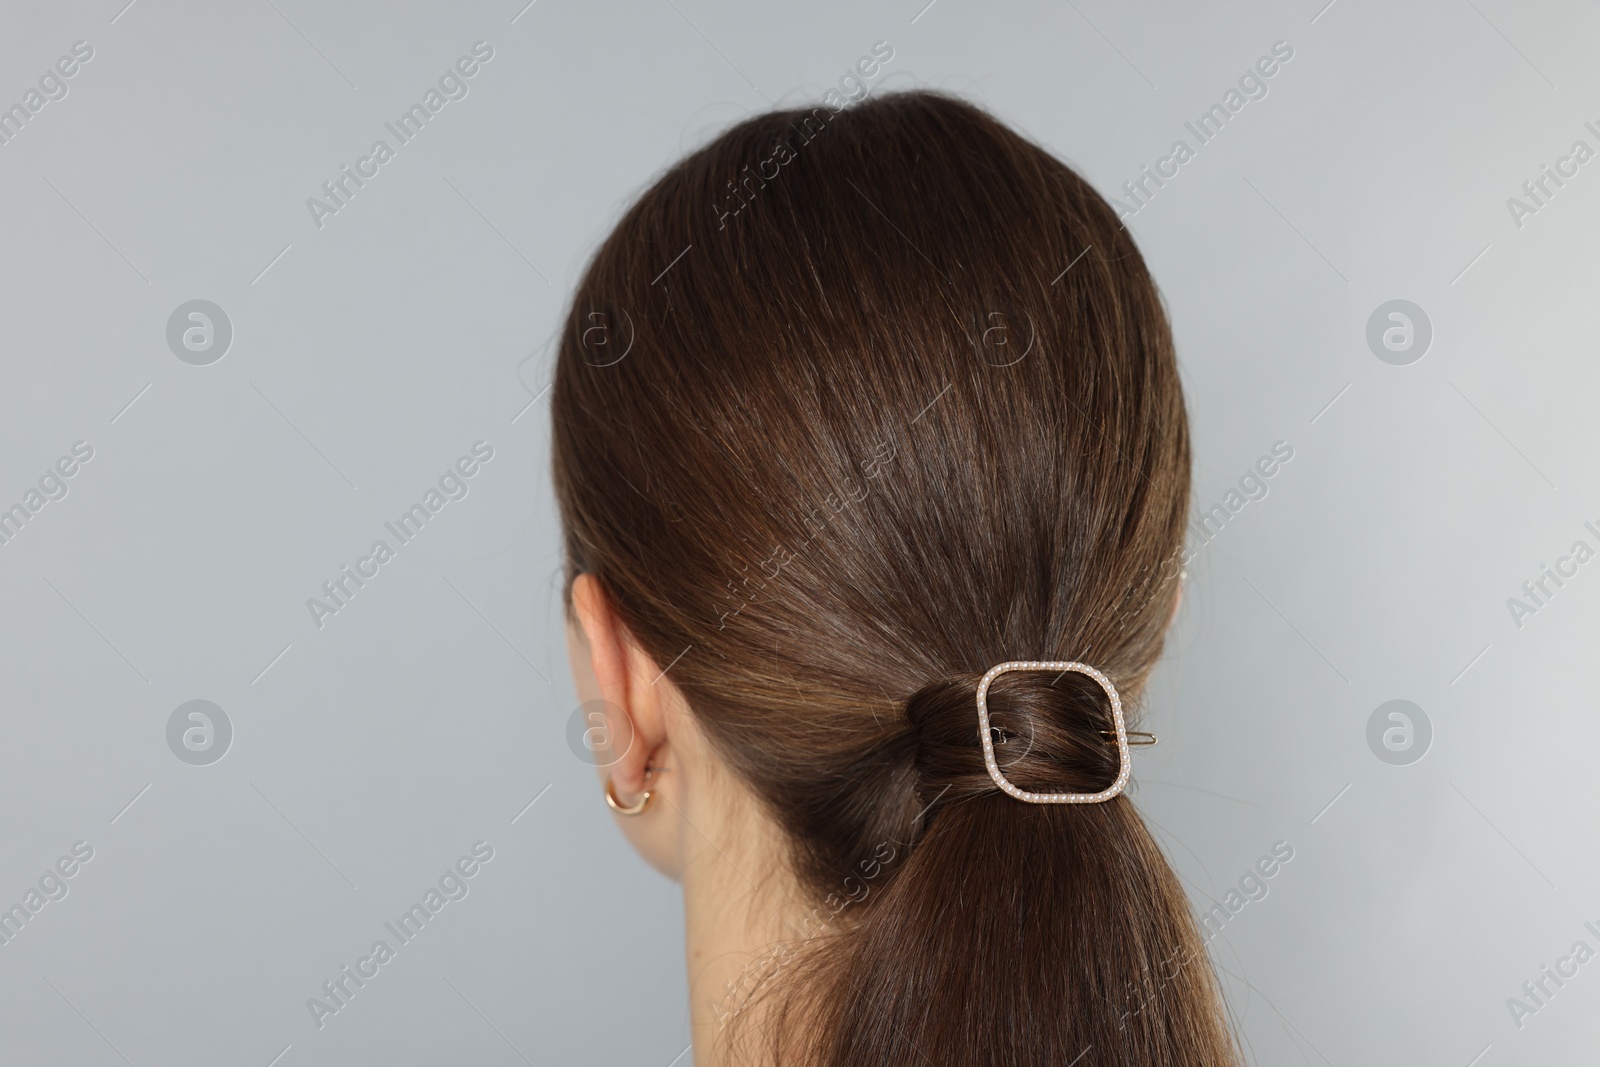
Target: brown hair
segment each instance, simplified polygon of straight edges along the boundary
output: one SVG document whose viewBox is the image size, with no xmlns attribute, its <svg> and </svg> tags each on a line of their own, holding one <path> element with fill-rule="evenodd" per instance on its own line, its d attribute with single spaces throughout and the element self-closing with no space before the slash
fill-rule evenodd
<svg viewBox="0 0 1600 1067">
<path fill-rule="evenodd" d="M 552 395 L 554 480 L 564 520 L 568 597 L 575 573 L 595 574 L 632 638 L 669 672 L 714 746 L 788 836 L 793 869 L 816 901 L 834 900 L 849 877 L 871 888 L 822 936 L 801 944 L 778 982 L 762 1038 L 775 1062 L 823 1065 L 1229 1065 L 1239 1061 L 1210 965 L 1180 885 L 1128 797 L 1090 805 L 1029 805 L 1002 794 L 984 770 L 974 695 L 980 675 L 999 661 L 1078 659 L 1105 671 L 1132 705 L 1158 659 L 1175 601 L 1189 490 L 1189 435 L 1169 327 L 1143 258 L 1109 206 L 1072 170 L 975 107 L 939 93 L 880 94 L 850 108 L 777 111 L 744 121 L 668 170 L 623 217 L 582 278 L 561 345 Z M 1014 672 L 997 679 L 988 698 L 1004 773 L 1025 790 L 1094 792 L 1118 770 L 1106 697 L 1088 677 Z"/>
</svg>

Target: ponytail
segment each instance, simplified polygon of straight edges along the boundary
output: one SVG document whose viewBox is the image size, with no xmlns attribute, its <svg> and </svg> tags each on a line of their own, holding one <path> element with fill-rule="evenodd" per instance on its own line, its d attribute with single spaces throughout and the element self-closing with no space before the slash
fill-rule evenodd
<svg viewBox="0 0 1600 1067">
<path fill-rule="evenodd" d="M 1026 804 L 997 791 L 985 769 L 974 725 L 974 679 L 925 687 L 908 700 L 908 754 L 917 773 L 915 795 L 928 801 L 910 829 L 914 843 L 877 892 L 866 894 L 837 937 L 790 947 L 790 953 L 812 952 L 773 992 L 779 1003 L 771 1033 L 773 1062 L 833 1067 L 946 1064 L 967 1067 L 1138 1065 L 1142 1067 L 1218 1067 L 1239 1062 L 1205 948 L 1181 887 L 1129 797 L 1082 805 Z M 1026 789 L 1092 792 L 1108 785 L 1117 773 L 1117 749 L 1103 734 L 1111 717 L 1095 687 L 1044 675 L 1001 678 L 989 695 L 998 758 L 1006 777 Z"/>
</svg>

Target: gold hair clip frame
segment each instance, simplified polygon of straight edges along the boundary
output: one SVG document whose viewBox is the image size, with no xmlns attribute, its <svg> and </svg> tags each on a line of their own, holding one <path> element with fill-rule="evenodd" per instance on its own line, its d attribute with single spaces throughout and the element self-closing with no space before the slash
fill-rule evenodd
<svg viewBox="0 0 1600 1067">
<path fill-rule="evenodd" d="M 977 689 L 978 731 L 988 773 L 1000 789 L 1016 799 L 1030 803 L 1086 804 L 1104 802 L 1122 793 L 1131 775 L 1130 744 L 1118 692 L 1108 677 L 1094 667 L 1075 661 L 1007 661 L 991 668 L 983 677 Z M 1035 793 L 1021 789 L 1005 778 L 996 760 L 987 707 L 987 693 L 992 682 L 1002 674 L 1018 671 L 1044 671 L 1081 673 L 1097 682 L 1109 698 L 1115 730 L 1114 734 L 1119 754 L 1119 773 L 1110 787 L 1096 793 Z M 1153 735 L 1144 735 L 1151 737 L 1147 744 L 1156 743 Z"/>
</svg>

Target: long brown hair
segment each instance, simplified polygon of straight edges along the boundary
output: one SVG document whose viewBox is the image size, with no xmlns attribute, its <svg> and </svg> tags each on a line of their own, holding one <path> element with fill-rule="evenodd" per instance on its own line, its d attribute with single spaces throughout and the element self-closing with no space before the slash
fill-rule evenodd
<svg viewBox="0 0 1600 1067">
<path fill-rule="evenodd" d="M 1168 323 L 1141 255 L 1109 206 L 1071 169 L 974 106 L 935 92 L 881 94 L 853 106 L 772 112 L 744 121 L 668 170 L 626 213 L 586 271 L 567 321 L 552 392 L 554 478 L 564 524 L 567 577 L 595 574 L 634 640 L 671 674 L 721 758 L 740 774 L 787 836 L 793 869 L 817 902 L 849 898 L 824 937 L 806 938 L 774 981 L 761 1039 L 776 1062 L 824 1065 L 1230 1065 L 1239 1061 L 1212 971 L 1180 885 L 1129 798 L 1088 805 L 1027 805 L 1001 793 L 986 772 L 976 731 L 975 688 L 984 671 L 1000 661 L 1074 659 L 1097 665 L 1133 705 L 1158 659 L 1174 605 L 1189 493 L 1188 427 Z M 1025 790 L 1096 792 L 1117 772 L 1106 697 L 1087 677 L 1034 672 L 1002 675 L 988 697 L 1004 773 Z"/>
</svg>

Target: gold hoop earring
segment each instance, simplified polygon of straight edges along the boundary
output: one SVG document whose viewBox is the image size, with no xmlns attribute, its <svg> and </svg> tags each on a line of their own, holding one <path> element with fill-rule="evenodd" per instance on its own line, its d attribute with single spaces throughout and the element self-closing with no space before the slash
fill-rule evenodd
<svg viewBox="0 0 1600 1067">
<path fill-rule="evenodd" d="M 653 796 L 653 792 L 648 790 L 644 792 L 639 800 L 633 806 L 623 806 L 615 794 L 613 779 L 608 775 L 605 788 L 605 798 L 609 807 L 618 814 L 631 816 L 638 815 L 645 811 Z"/>
</svg>

